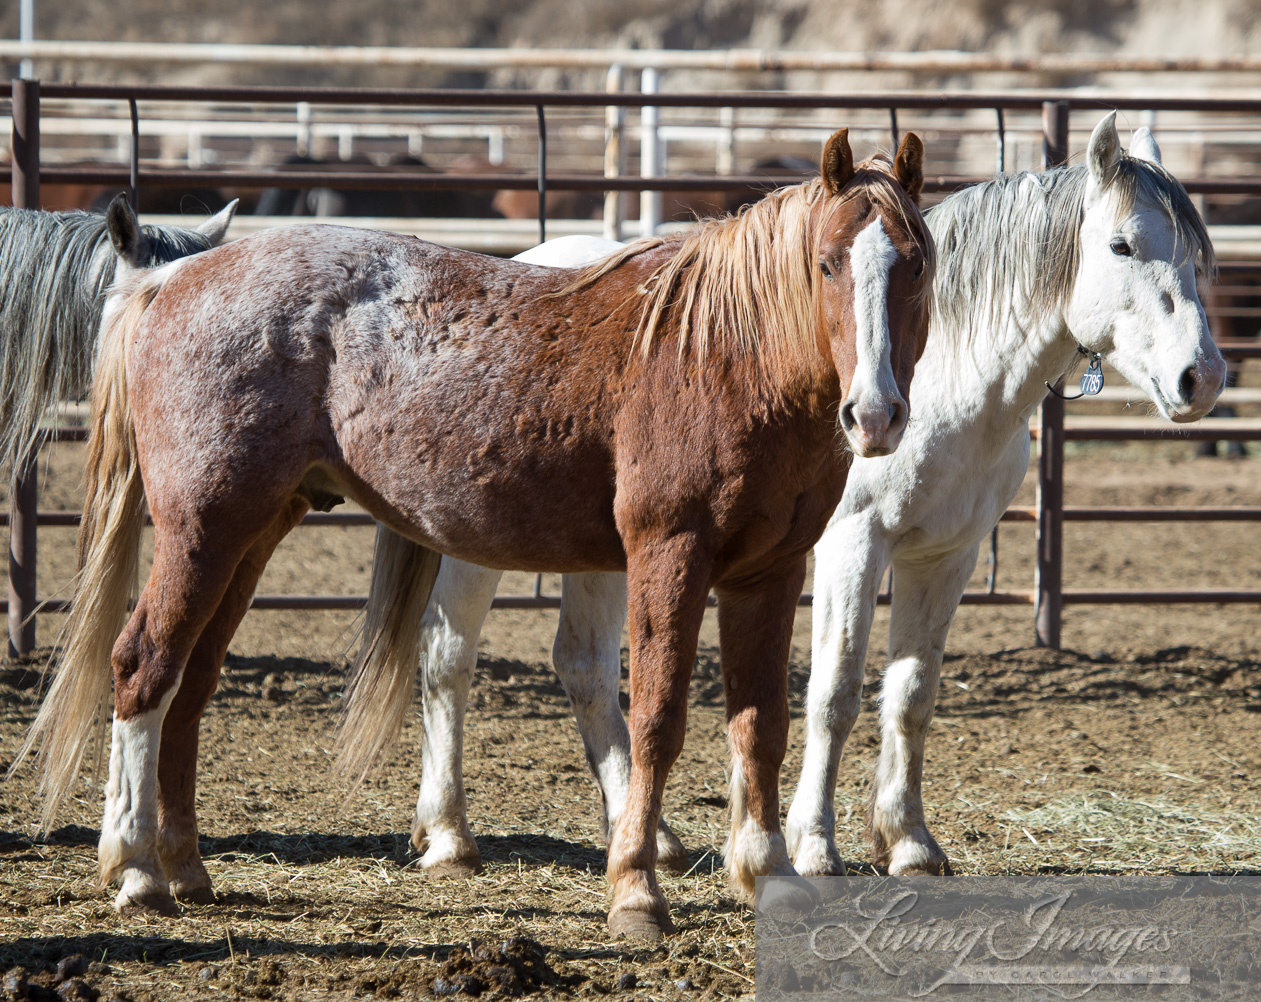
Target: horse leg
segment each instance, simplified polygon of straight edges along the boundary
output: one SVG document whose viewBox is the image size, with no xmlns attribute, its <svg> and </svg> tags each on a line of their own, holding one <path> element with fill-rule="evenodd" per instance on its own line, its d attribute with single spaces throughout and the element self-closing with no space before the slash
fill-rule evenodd
<svg viewBox="0 0 1261 1002">
<path fill-rule="evenodd" d="M 757 876 L 795 876 L 780 827 L 778 783 L 788 735 L 787 666 L 795 612 L 805 575 L 805 559 L 796 561 L 786 574 L 759 580 L 755 586 L 719 589 L 718 617 L 731 765 L 730 834 L 724 854 L 732 885 L 738 892 L 752 901 Z"/>
<path fill-rule="evenodd" d="M 200 718 L 217 685 L 228 646 L 251 602 L 258 581 L 276 546 L 303 517 L 309 506 L 303 498 L 294 497 L 285 511 L 245 553 L 217 610 L 192 650 L 180 684 L 163 721 L 159 766 L 158 815 L 159 822 L 157 852 L 169 881 L 170 893 L 177 899 L 204 905 L 215 902 L 211 881 L 200 856 L 195 808 L 195 790 Z"/>
<path fill-rule="evenodd" d="M 150 910 L 171 914 L 177 910 L 160 858 L 158 793 L 161 742 L 165 717 L 180 688 L 192 651 L 220 605 L 245 552 L 280 512 L 280 505 L 271 508 L 254 501 L 229 519 L 210 520 L 203 511 L 177 511 L 168 528 L 164 512 L 153 504 L 156 529 L 153 568 L 138 603 L 111 655 L 115 679 L 115 711 L 105 810 L 98 853 L 102 886 L 118 879 L 122 885 L 114 903 L 119 911 Z M 199 679 L 189 679 L 194 693 L 205 684 Z M 243 511 L 262 512 L 256 520 L 243 515 Z"/>
<path fill-rule="evenodd" d="M 411 837 L 412 845 L 423 854 L 419 864 L 431 875 L 466 876 L 481 869 L 481 856 L 469 827 L 462 767 L 465 711 L 477 659 L 477 642 L 503 572 L 488 569 L 444 556 L 422 623 L 426 653 L 422 669 L 423 732 L 422 737 L 422 773 Z"/>
<path fill-rule="evenodd" d="M 672 929 L 668 904 L 656 882 L 657 832 L 666 775 L 682 749 L 686 724 L 688 688 L 709 587 L 710 564 L 693 536 L 681 534 L 634 547 L 628 554 L 628 586 L 631 647 L 630 696 L 631 770 L 626 804 L 608 848 L 608 877 L 613 896 L 607 922 L 613 935 L 658 941 Z"/>
<path fill-rule="evenodd" d="M 601 830 L 606 843 L 626 807 L 630 769 L 630 738 L 618 701 L 621 661 L 621 635 L 626 616 L 626 575 L 609 573 L 564 574 L 562 581 L 562 602 L 553 653 L 554 667 L 568 695 L 584 744 L 588 766 L 602 797 Z M 658 863 L 680 874 L 688 869 L 688 853 L 662 818 L 657 829 Z"/>
<path fill-rule="evenodd" d="M 806 740 L 801 777 L 787 817 L 787 843 L 797 871 L 806 876 L 843 875 L 847 872 L 835 845 L 834 799 L 839 764 L 844 745 L 859 713 L 867 649 L 879 586 L 887 561 L 887 545 L 879 529 L 867 524 L 867 516 L 858 514 L 832 526 L 815 547 L 812 663 L 807 695 Z"/>
<path fill-rule="evenodd" d="M 921 792 L 925 740 L 933 713 L 947 635 L 964 588 L 976 564 L 978 547 L 974 546 L 939 562 L 925 565 L 895 563 L 889 665 L 885 672 L 880 699 L 882 740 L 869 803 L 869 830 L 876 864 L 886 865 L 891 875 L 950 874 L 949 861 L 926 827 Z"/>
</svg>

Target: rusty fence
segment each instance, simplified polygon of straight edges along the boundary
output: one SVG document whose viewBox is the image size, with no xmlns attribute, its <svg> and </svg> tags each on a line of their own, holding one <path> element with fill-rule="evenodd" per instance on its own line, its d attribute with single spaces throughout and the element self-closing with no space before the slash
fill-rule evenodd
<svg viewBox="0 0 1261 1002">
<path fill-rule="evenodd" d="M 1110 96 L 1015 92 L 813 94 L 776 92 L 653 93 L 332 88 L 43 85 L 33 80 L 12 81 L 12 196 L 15 207 L 39 208 L 39 182 L 97 184 L 137 187 L 334 187 L 394 190 L 444 189 L 455 190 L 537 189 L 540 239 L 545 238 L 547 189 L 606 192 L 717 191 L 746 192 L 767 189 L 764 175 L 657 176 L 653 169 L 628 177 L 606 160 L 606 174 L 549 174 L 547 166 L 547 108 L 608 108 L 610 122 L 625 108 L 882 110 L 888 113 L 891 139 L 897 145 L 899 110 L 936 111 L 994 110 L 1001 164 L 1005 111 L 1041 111 L 1045 166 L 1067 163 L 1070 113 L 1075 109 L 1230 113 L 1261 117 L 1261 99 Z M 419 108 L 535 109 L 538 127 L 538 168 L 534 178 L 517 174 L 385 174 L 362 171 L 258 171 L 142 169 L 139 159 L 139 101 L 261 105 L 306 104 Z M 987 590 L 965 592 L 964 604 L 1034 606 L 1038 644 L 1059 648 L 1064 605 L 1130 603 L 1261 603 L 1261 589 L 1205 590 L 1079 590 L 1061 586 L 1065 521 L 1261 521 L 1261 507 L 1065 507 L 1063 501 L 1065 441 L 1165 440 L 1261 441 L 1261 429 L 1211 421 L 1188 429 L 1119 427 L 1105 418 L 1067 425 L 1062 400 L 1052 395 L 1045 399 L 1034 434 L 1039 444 L 1037 505 L 1009 509 L 1000 521 L 1037 523 L 1036 587 L 1029 591 L 996 591 L 992 570 Z M 131 169 L 41 167 L 39 145 L 40 100 L 128 102 L 132 119 Z M 14 472 L 10 513 L 0 517 L 10 528 L 8 613 L 10 656 L 35 648 L 35 612 L 64 612 L 64 601 L 39 603 L 36 584 L 37 527 L 77 525 L 79 513 L 39 511 L 35 455 Z M 255 595 L 252 608 L 303 610 L 362 608 L 363 595 Z M 1186 178 L 1184 184 L 1191 194 L 1261 195 L 1261 178 Z M 497 608 L 557 608 L 560 596 L 543 594 L 539 575 L 532 594 L 496 596 Z M 311 513 L 303 526 L 372 525 L 367 514 Z M 928 176 L 925 192 L 948 192 L 984 178 L 957 176 Z M 1261 345 L 1223 342 L 1223 352 L 1233 359 L 1261 358 Z M 1224 265 L 1222 273 L 1261 274 L 1261 263 Z M 61 440 L 83 439 L 84 429 L 59 429 L 50 437 Z M 991 566 L 997 561 L 996 535 L 991 542 Z"/>
</svg>

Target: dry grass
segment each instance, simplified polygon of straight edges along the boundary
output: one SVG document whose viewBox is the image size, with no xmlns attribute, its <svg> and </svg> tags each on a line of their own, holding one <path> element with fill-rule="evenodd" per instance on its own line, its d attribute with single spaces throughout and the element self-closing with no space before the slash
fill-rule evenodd
<svg viewBox="0 0 1261 1002">
<path fill-rule="evenodd" d="M 1192 801 L 1176 803 L 1158 799 L 1134 799 L 1104 791 L 1070 799 L 1059 799 L 1033 810 L 1008 810 L 1005 816 L 1025 839 L 1035 837 L 1047 853 L 1088 855 L 1080 872 L 1115 873 L 1163 872 L 1190 873 L 1232 873 L 1261 870 L 1261 821 L 1255 814 L 1208 808 Z"/>
</svg>

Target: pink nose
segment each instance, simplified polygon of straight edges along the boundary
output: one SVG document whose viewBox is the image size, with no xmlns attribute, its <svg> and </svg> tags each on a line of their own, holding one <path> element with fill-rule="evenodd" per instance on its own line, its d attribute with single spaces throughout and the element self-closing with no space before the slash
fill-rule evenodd
<svg viewBox="0 0 1261 1002">
<path fill-rule="evenodd" d="M 843 404 L 840 411 L 841 424 L 855 452 L 864 457 L 886 455 L 896 449 L 906 425 L 908 416 L 908 407 L 902 399 L 893 400 L 885 409 L 858 407 L 852 399 Z"/>
<path fill-rule="evenodd" d="M 1187 367 L 1182 373 L 1178 382 L 1178 401 L 1180 412 L 1174 419 L 1183 421 L 1196 420 L 1212 409 L 1225 383 L 1226 367 L 1225 360 L 1219 356 Z"/>
</svg>

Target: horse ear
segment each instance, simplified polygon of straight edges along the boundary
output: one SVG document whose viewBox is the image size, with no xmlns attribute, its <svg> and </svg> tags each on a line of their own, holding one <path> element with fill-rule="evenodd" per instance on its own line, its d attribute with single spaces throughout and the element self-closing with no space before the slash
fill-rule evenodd
<svg viewBox="0 0 1261 1002">
<path fill-rule="evenodd" d="M 1133 157 L 1157 164 L 1162 163 L 1160 150 L 1149 128 L 1144 125 L 1133 132 L 1129 153 Z"/>
<path fill-rule="evenodd" d="M 895 176 L 912 200 L 917 203 L 924 180 L 923 171 L 924 145 L 915 133 L 909 131 L 900 145 L 895 158 Z"/>
<path fill-rule="evenodd" d="M 233 218 L 240 199 L 233 199 L 225 208 L 196 227 L 196 231 L 209 239 L 211 246 L 217 246 L 223 239 Z"/>
<path fill-rule="evenodd" d="M 141 229 L 135 214 L 126 195 L 120 192 L 109 204 L 106 214 L 106 225 L 112 245 L 117 255 L 133 267 L 138 268 L 144 267 L 147 262 L 148 252 L 148 242 Z"/>
<path fill-rule="evenodd" d="M 1111 181 L 1121 154 L 1120 142 L 1115 123 L 1116 111 L 1108 113 L 1098 124 L 1093 131 L 1088 144 L 1087 160 L 1092 177 L 1100 187 L 1106 187 Z"/>
<path fill-rule="evenodd" d="M 853 156 L 848 139 L 848 129 L 844 128 L 835 132 L 826 143 L 821 162 L 821 172 L 824 184 L 830 194 L 837 195 L 854 174 Z"/>
</svg>

